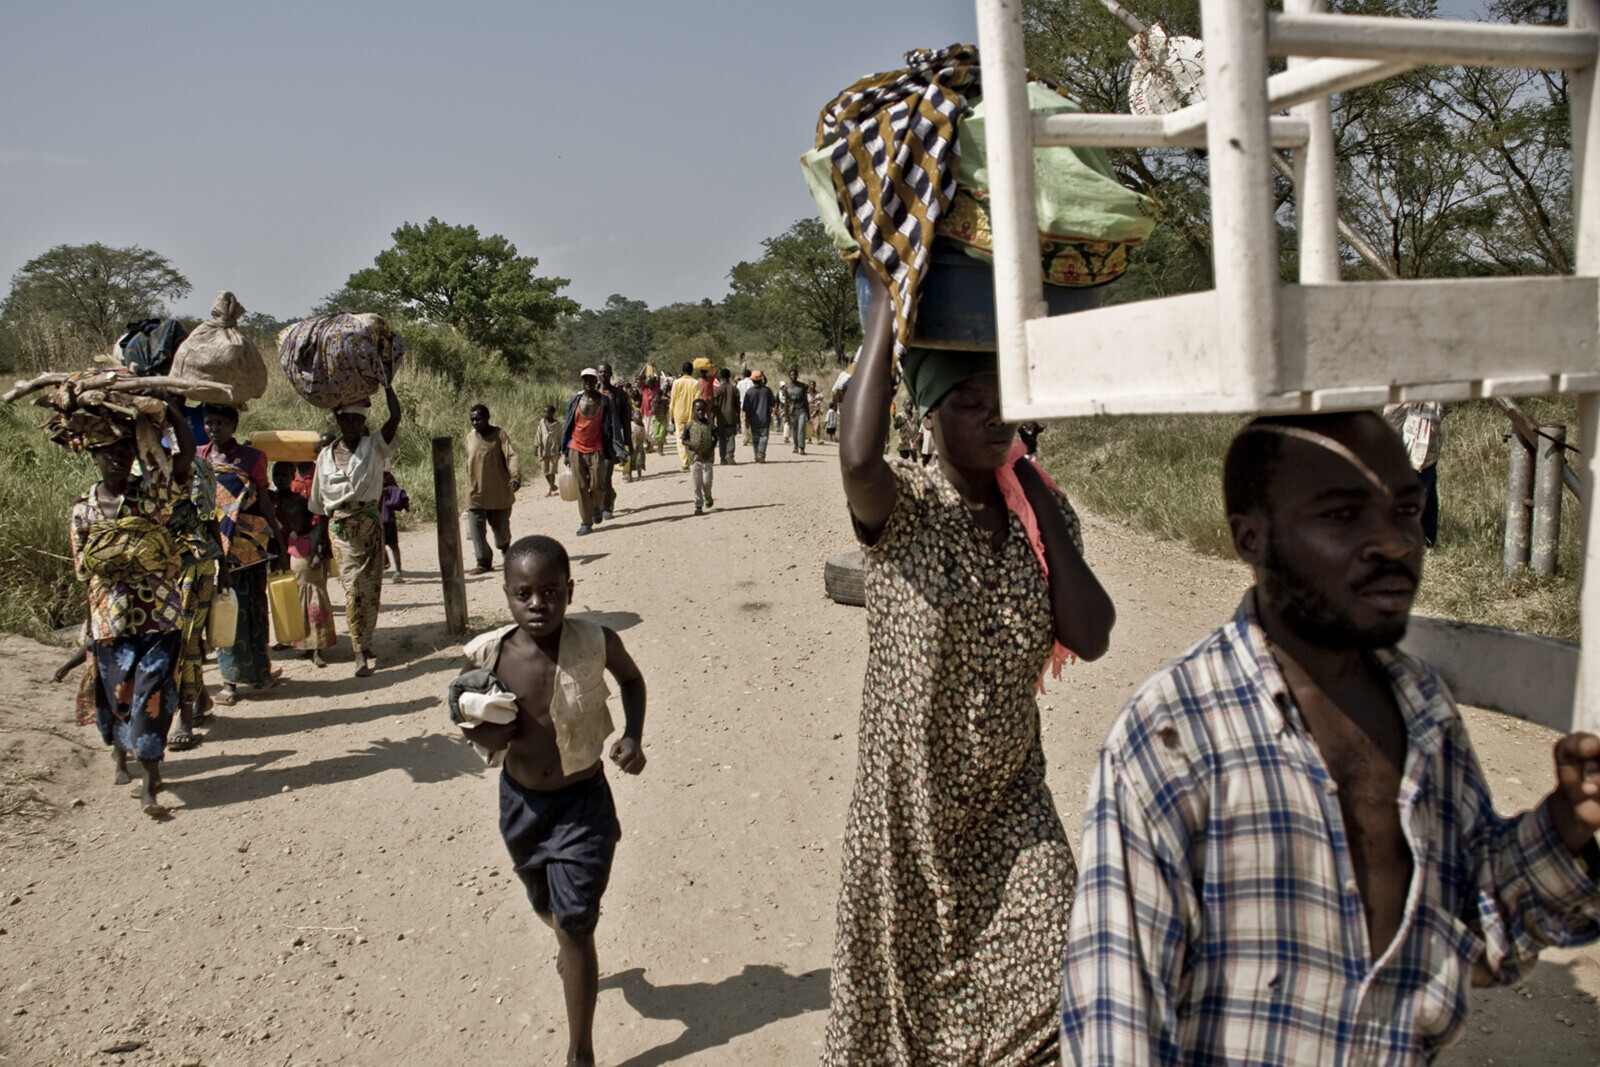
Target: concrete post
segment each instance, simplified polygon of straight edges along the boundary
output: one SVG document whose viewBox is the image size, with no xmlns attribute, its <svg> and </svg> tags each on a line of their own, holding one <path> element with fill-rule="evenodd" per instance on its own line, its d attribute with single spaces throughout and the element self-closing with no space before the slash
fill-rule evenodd
<svg viewBox="0 0 1600 1067">
<path fill-rule="evenodd" d="M 1554 575 L 1557 564 L 1561 505 L 1563 457 L 1566 427 L 1559 424 L 1542 424 L 1536 448 L 1532 515 L 1529 557 L 1530 570 L 1543 575 Z"/>
<path fill-rule="evenodd" d="M 441 579 L 447 628 L 450 633 L 461 633 L 467 629 L 468 617 L 460 532 L 460 516 L 457 498 L 457 486 L 454 468 L 453 438 L 447 435 L 432 437 L 436 524 Z"/>
<path fill-rule="evenodd" d="M 1223 387 L 1248 397 L 1252 406 L 1260 406 L 1278 390 L 1278 245 L 1273 210 L 1267 99 L 1266 5 L 1254 0 L 1200 0 L 1207 77 L 1208 136 L 1218 352 L 1233 363 L 1223 378 Z"/>
<path fill-rule="evenodd" d="M 1600 730 L 1600 640 L 1594 629 L 1600 622 L 1600 543 L 1593 518 L 1597 505 L 1597 465 L 1600 461 L 1600 393 L 1586 393 L 1579 396 L 1579 430 L 1581 445 L 1583 564 L 1580 612 L 1583 623 L 1578 680 L 1573 709 L 1572 730 Z M 1572 138 L 1572 192 L 1576 258 L 1575 275 L 1592 277 L 1600 274 L 1600 80 L 1594 65 L 1571 73 L 1569 91 Z M 1568 25 L 1579 29 L 1600 30 L 1600 0 L 1568 0 Z"/>
<path fill-rule="evenodd" d="M 1509 435 L 1508 452 L 1509 456 L 1505 528 L 1503 546 L 1503 574 L 1509 578 L 1519 569 L 1527 566 L 1529 561 L 1534 456 L 1533 451 L 1516 432 Z"/>
</svg>

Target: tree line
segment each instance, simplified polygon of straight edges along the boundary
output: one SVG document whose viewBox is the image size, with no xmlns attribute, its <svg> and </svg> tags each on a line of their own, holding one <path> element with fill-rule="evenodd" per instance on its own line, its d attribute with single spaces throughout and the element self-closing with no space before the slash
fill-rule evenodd
<svg viewBox="0 0 1600 1067">
<path fill-rule="evenodd" d="M 829 350 L 842 363 L 860 334 L 852 279 L 816 220 L 804 219 L 763 243 L 763 255 L 730 268 L 730 291 L 719 303 L 708 299 L 649 308 L 645 302 L 614 294 L 599 308 L 586 309 L 561 293 L 570 279 L 538 275 L 538 258 L 521 255 L 508 238 L 431 218 L 425 224 L 404 223 L 392 233 L 393 243 L 310 310 L 310 315 L 342 311 L 379 313 L 399 324 L 418 363 L 458 382 L 498 374 L 531 375 L 570 372 L 601 360 L 629 370 L 650 363 L 672 366 L 704 355 L 720 363 L 739 352 L 781 352 L 789 356 Z M 13 276 L 10 292 L 0 310 L 0 370 L 20 372 L 88 363 L 92 355 L 109 351 L 128 323 L 166 313 L 170 302 L 190 295 L 194 285 L 164 255 L 139 247 L 114 248 L 98 244 L 57 246 L 29 261 Z M 270 352 L 277 332 L 290 321 L 252 310 L 239 326 Z"/>
</svg>

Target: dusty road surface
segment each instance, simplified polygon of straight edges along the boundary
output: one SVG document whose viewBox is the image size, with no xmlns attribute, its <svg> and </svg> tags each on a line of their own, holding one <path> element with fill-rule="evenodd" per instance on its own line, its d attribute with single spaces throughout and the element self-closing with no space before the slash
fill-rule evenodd
<svg viewBox="0 0 1600 1067">
<path fill-rule="evenodd" d="M 406 584 L 385 586 L 375 677 L 353 679 L 347 642 L 325 671 L 283 653 L 284 685 L 246 698 L 208 725 L 203 746 L 167 760 L 171 819 L 153 822 L 111 777 L 96 731 L 73 725 L 71 686 L 49 683 L 65 651 L 5 637 L 0 649 L 0 987 L 0 1064 L 558 1064 L 566 1042 L 552 936 L 534 919 L 496 833 L 496 782 L 447 721 L 441 694 L 460 664 L 458 640 L 444 632 L 431 531 L 405 537 Z M 514 533 L 553 533 L 575 554 L 576 608 L 618 630 L 649 680 L 643 776 L 610 775 L 624 831 L 598 937 L 602 976 L 595 1040 L 603 1064 L 790 1064 L 815 1063 L 826 1015 L 839 845 L 852 778 L 864 652 L 864 613 L 824 598 L 822 560 L 852 546 L 831 447 L 800 458 L 775 441 L 769 464 L 717 468 L 714 510 L 694 518 L 687 476 L 653 456 L 645 482 L 620 486 L 617 519 L 576 540 L 576 506 L 526 492 L 514 515 Z M 1070 667 L 1043 699 L 1044 737 L 1057 804 L 1076 843 L 1089 770 L 1109 722 L 1135 684 L 1231 613 L 1246 583 L 1244 571 L 1090 518 L 1087 551 L 1120 611 L 1112 652 L 1099 663 Z M 1552 951 L 1526 987 L 1478 992 L 1466 1039 L 1444 1062 L 1571 1065 L 1600 1063 L 1600 952 Z M 1471 713 L 1471 730 L 1505 811 L 1532 804 L 1550 781 L 1548 734 L 1498 716 Z M 468 580 L 474 630 L 508 619 L 497 576 Z"/>
</svg>

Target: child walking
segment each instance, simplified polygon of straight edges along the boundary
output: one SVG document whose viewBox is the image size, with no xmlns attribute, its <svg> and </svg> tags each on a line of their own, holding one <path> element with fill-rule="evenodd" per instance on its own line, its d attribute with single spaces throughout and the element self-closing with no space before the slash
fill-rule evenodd
<svg viewBox="0 0 1600 1067">
<path fill-rule="evenodd" d="M 547 496 L 554 496 L 558 494 L 556 479 L 561 455 L 562 424 L 556 420 L 556 410 L 554 405 L 546 405 L 537 432 L 535 448 L 536 454 L 540 460 L 543 474 L 548 484 Z"/>
<path fill-rule="evenodd" d="M 568 1064 L 594 1065 L 593 1020 L 598 984 L 598 965 L 593 937 L 621 830 L 600 756 L 613 727 L 604 675 L 609 670 L 621 691 L 625 731 L 609 750 L 610 759 L 626 774 L 639 775 L 646 763 L 641 743 L 646 701 L 645 681 L 615 632 L 591 621 L 566 617 L 573 591 L 568 553 L 558 541 L 538 534 L 517 540 L 504 555 L 504 588 L 514 623 L 476 637 L 463 650 L 474 668 L 460 675 L 449 687 L 451 717 L 492 765 L 501 764 L 499 826 L 514 867 L 539 918 L 554 929 L 569 1029 Z"/>
<path fill-rule="evenodd" d="M 307 497 L 293 491 L 279 495 L 281 519 L 291 569 L 299 591 L 301 608 L 306 621 L 306 637 L 293 646 L 304 651 L 315 667 L 326 667 L 321 650 L 336 647 L 337 636 L 333 620 L 332 606 L 327 587 L 327 566 L 324 560 L 312 561 L 318 525 L 322 517 L 311 513 Z"/>
<path fill-rule="evenodd" d="M 695 496 L 695 515 L 703 514 L 702 501 L 705 508 L 713 506 L 712 491 L 717 440 L 717 432 L 709 420 L 709 408 L 705 401 L 696 398 L 692 407 L 693 417 L 684 430 L 686 447 L 691 460 L 691 480 Z"/>
</svg>

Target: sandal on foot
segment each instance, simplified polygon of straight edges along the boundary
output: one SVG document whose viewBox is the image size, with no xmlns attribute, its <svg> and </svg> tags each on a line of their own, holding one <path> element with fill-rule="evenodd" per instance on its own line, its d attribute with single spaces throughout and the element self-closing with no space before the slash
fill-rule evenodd
<svg viewBox="0 0 1600 1067">
<path fill-rule="evenodd" d="M 360 678 L 372 677 L 374 671 L 372 665 L 364 661 L 354 672 L 354 676 Z"/>
<path fill-rule="evenodd" d="M 167 748 L 177 751 L 188 751 L 198 746 L 203 740 L 203 736 L 195 734 L 191 730 L 181 728 L 178 732 L 167 741 Z"/>
<path fill-rule="evenodd" d="M 237 702 L 239 698 L 236 690 L 223 689 L 216 694 L 213 698 L 215 704 L 223 706 L 234 706 Z"/>
</svg>

